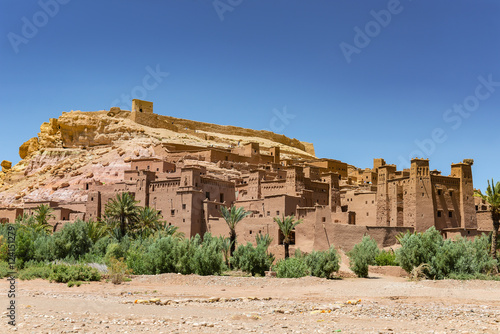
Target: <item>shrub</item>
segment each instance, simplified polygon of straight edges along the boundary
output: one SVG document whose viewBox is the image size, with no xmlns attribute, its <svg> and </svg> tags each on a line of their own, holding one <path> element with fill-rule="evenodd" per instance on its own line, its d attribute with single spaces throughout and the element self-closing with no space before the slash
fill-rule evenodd
<svg viewBox="0 0 500 334">
<path fill-rule="evenodd" d="M 137 249 L 134 249 L 135 253 L 132 261 L 128 262 L 130 268 L 137 274 L 155 274 L 176 272 L 176 262 L 179 255 L 175 253 L 176 241 L 173 237 L 169 236 L 155 240 L 145 251 L 142 255 L 143 261 L 141 265 L 141 254 L 137 252 Z"/>
<path fill-rule="evenodd" d="M 339 271 L 340 265 L 340 257 L 334 247 L 332 246 L 329 250 L 325 251 L 314 251 L 310 254 L 305 257 L 305 262 L 308 267 L 311 274 L 313 276 L 324 278 L 329 278 L 333 272 Z"/>
<path fill-rule="evenodd" d="M 91 254 L 99 258 L 104 258 L 106 254 L 108 245 L 112 243 L 113 240 L 108 236 L 106 236 L 97 240 L 92 247 L 90 251 Z"/>
<path fill-rule="evenodd" d="M 76 259 L 78 259 L 89 251 L 92 246 L 92 241 L 89 236 L 89 228 L 86 222 L 79 220 L 74 223 L 65 224 L 62 230 L 55 233 L 54 235 L 55 251 L 55 255 L 57 259 L 63 259 L 69 257 Z"/>
<path fill-rule="evenodd" d="M 496 263 L 489 255 L 489 237 L 485 235 L 478 237 L 471 241 L 466 238 L 460 237 L 454 240 L 444 240 L 437 230 L 432 227 L 424 233 L 406 234 L 400 240 L 402 246 L 396 254 L 397 260 L 406 271 L 411 273 L 415 268 L 420 267 L 424 264 L 422 272 L 426 277 L 440 279 L 450 277 L 473 277 L 481 274 L 485 274 L 492 270 Z"/>
<path fill-rule="evenodd" d="M 38 261 L 36 262 L 52 261 L 56 259 L 55 241 L 52 235 L 46 235 L 40 236 L 34 240 L 34 253 L 33 260 Z"/>
<path fill-rule="evenodd" d="M 222 252 L 222 244 L 220 239 L 212 237 L 210 233 L 205 233 L 202 244 L 197 245 L 195 250 L 195 254 L 193 259 L 194 265 L 194 273 L 201 275 L 220 275 L 226 267 L 225 266 L 224 258 Z"/>
<path fill-rule="evenodd" d="M 127 254 L 127 265 L 137 274 L 155 274 L 175 272 L 185 274 L 190 274 L 195 273 L 201 275 L 208 275 L 221 274 L 225 268 L 224 259 L 222 252 L 223 248 L 222 239 L 212 237 L 209 233 L 205 233 L 203 242 L 199 234 L 190 239 L 180 239 L 176 236 L 171 235 L 152 240 L 148 239 L 141 241 L 137 240 L 132 243 Z"/>
<path fill-rule="evenodd" d="M 381 266 L 397 266 L 398 264 L 396 260 L 396 256 L 394 252 L 392 251 L 388 251 L 382 250 L 375 258 L 376 265 Z"/>
<path fill-rule="evenodd" d="M 44 279 L 48 279 L 52 273 L 52 266 L 51 264 L 31 262 L 27 262 L 24 269 L 20 270 L 18 274 L 19 279 L 24 280 L 30 280 L 38 278 Z"/>
<path fill-rule="evenodd" d="M 23 226 L 22 225 L 17 227 L 16 233 L 16 237 L 15 244 L 16 248 L 15 252 L 16 260 L 16 267 L 21 270 L 24 266 L 25 262 L 32 260 L 34 258 L 35 250 L 34 241 L 39 237 L 45 237 L 46 233 L 43 231 L 38 231 L 31 227 Z"/>
<path fill-rule="evenodd" d="M 4 236 L 0 234 L 0 262 L 3 261 L 7 262 L 8 260 L 8 244 Z"/>
<path fill-rule="evenodd" d="M 109 275 L 113 284 L 121 284 L 124 280 L 126 276 L 131 274 L 132 270 L 128 268 L 127 264 L 123 261 L 123 258 L 119 259 L 111 258 L 110 261 L 109 271 Z"/>
<path fill-rule="evenodd" d="M 375 258 L 380 252 L 375 241 L 368 236 L 364 236 L 361 243 L 356 244 L 352 250 L 348 252 L 348 254 L 350 261 L 350 267 L 353 272 L 359 277 L 368 277 L 368 265 L 376 265 Z"/>
<path fill-rule="evenodd" d="M 0 261 L 0 278 L 7 277 L 9 275 L 10 269 L 8 262 Z"/>
<path fill-rule="evenodd" d="M 263 276 L 266 270 L 268 270 L 272 264 L 274 260 L 274 255 L 267 255 L 267 248 L 265 243 L 261 243 L 254 248 L 251 243 L 247 243 L 247 245 L 242 245 L 238 247 L 235 251 L 231 260 L 231 264 L 236 268 L 246 272 L 250 273 L 255 276 L 257 274 Z"/>
<path fill-rule="evenodd" d="M 402 246 L 396 253 L 396 260 L 405 271 L 409 273 L 416 267 L 424 263 L 431 264 L 443 243 L 443 239 L 439 232 L 433 226 L 423 233 L 407 233 L 399 240 Z M 432 274 L 427 268 L 425 273 L 428 277 Z"/>
<path fill-rule="evenodd" d="M 304 258 L 298 257 L 294 257 L 292 258 L 285 259 L 278 262 L 275 269 L 277 273 L 277 277 L 282 278 L 296 278 L 303 277 L 308 275 L 308 269 Z"/>
<path fill-rule="evenodd" d="M 127 236 L 126 235 L 119 243 L 117 242 L 111 242 L 107 245 L 106 249 L 106 253 L 104 257 L 104 261 L 107 265 L 112 257 L 116 259 L 121 258 L 126 258 L 127 253 L 131 243 Z"/>
<path fill-rule="evenodd" d="M 53 281 L 61 283 L 66 283 L 70 281 L 98 281 L 102 278 L 97 269 L 89 267 L 85 265 L 53 265 L 51 274 L 49 278 Z"/>
</svg>

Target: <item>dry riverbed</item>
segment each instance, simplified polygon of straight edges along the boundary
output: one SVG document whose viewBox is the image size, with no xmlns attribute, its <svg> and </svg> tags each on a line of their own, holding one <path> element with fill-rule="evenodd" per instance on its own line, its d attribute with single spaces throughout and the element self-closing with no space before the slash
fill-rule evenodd
<svg viewBox="0 0 500 334">
<path fill-rule="evenodd" d="M 500 333 L 500 282 L 488 281 L 459 281 L 451 280 L 410 282 L 404 278 L 372 273 L 369 279 L 347 278 L 340 280 L 329 280 L 310 277 L 291 279 L 215 276 L 204 277 L 193 275 L 186 276 L 171 274 L 152 276 L 135 276 L 132 281 L 119 285 L 103 282 L 94 282 L 71 288 L 64 284 L 52 283 L 42 280 L 18 281 L 16 289 L 16 305 L 17 327 L 8 326 L 5 312 L 9 302 L 6 292 L 0 295 L 2 314 L 0 332 L 39 333 L 132 333 L 139 332 L 162 333 L 417 333 Z M 0 283 L 0 290 L 8 292 L 8 282 L 4 278 Z"/>
</svg>

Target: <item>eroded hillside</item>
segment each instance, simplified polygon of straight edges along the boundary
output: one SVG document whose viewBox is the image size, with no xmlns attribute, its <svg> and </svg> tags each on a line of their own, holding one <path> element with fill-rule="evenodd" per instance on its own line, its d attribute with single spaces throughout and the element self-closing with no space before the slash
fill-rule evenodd
<svg viewBox="0 0 500 334">
<path fill-rule="evenodd" d="M 86 201 L 85 183 L 92 182 L 113 183 L 123 180 L 123 171 L 129 169 L 131 159 L 146 157 L 161 157 L 165 144 L 179 144 L 191 147 L 210 147 L 226 149 L 250 142 L 258 143 L 264 153 L 273 146 L 280 146 L 282 158 L 315 158 L 313 145 L 270 132 L 204 123 L 165 116 L 155 115 L 155 124 L 151 126 L 141 125 L 130 119 L 131 112 L 112 108 L 111 111 L 82 112 L 78 111 L 65 112 L 58 118 L 42 124 L 37 136 L 26 141 L 19 149 L 19 154 L 22 160 L 16 165 L 11 167 L 6 163 L 0 175 L 0 204 L 4 206 L 15 206 L 24 201 L 50 200 L 66 202 Z"/>
</svg>

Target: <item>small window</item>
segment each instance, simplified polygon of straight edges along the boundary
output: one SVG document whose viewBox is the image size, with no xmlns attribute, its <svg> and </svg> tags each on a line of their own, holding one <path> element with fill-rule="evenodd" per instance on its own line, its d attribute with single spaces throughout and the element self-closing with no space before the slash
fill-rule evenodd
<svg viewBox="0 0 500 334">
<path fill-rule="evenodd" d="M 175 209 L 172 209 L 171 212 L 171 216 L 174 216 L 175 214 Z"/>
<path fill-rule="evenodd" d="M 270 216 L 270 211 L 267 211 L 267 216 Z"/>
<path fill-rule="evenodd" d="M 210 192 L 206 192 L 206 199 L 210 199 Z"/>
<path fill-rule="evenodd" d="M 186 210 L 186 204 L 182 204 L 182 209 L 185 210 Z"/>
<path fill-rule="evenodd" d="M 449 194 L 451 198 L 453 195 L 453 191 L 450 191 Z"/>
<path fill-rule="evenodd" d="M 369 212 L 366 212 L 366 216 L 369 216 Z"/>
<path fill-rule="evenodd" d="M 439 194 L 437 195 L 441 195 L 442 193 L 441 189 L 438 189 L 437 193 Z"/>
<path fill-rule="evenodd" d="M 442 217 L 442 211 L 437 211 L 437 217 Z"/>
<path fill-rule="evenodd" d="M 449 211 L 449 217 L 452 218 L 453 216 L 453 212 L 451 211 Z"/>
<path fill-rule="evenodd" d="M 280 212 L 281 211 L 276 211 L 276 215 L 279 216 Z"/>
<path fill-rule="evenodd" d="M 249 232 L 250 236 L 252 234 L 252 230 L 250 230 Z"/>
<path fill-rule="evenodd" d="M 326 222 L 326 217 L 322 217 L 322 222 Z"/>
<path fill-rule="evenodd" d="M 477 212 L 479 208 L 477 204 L 475 207 L 475 208 Z"/>
</svg>

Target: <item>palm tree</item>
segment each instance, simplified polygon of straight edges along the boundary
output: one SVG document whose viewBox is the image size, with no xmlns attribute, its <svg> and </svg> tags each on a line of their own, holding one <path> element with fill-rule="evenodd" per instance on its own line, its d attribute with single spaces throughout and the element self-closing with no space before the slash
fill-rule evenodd
<svg viewBox="0 0 500 334">
<path fill-rule="evenodd" d="M 105 215 L 108 220 L 114 221 L 118 221 L 119 223 L 120 238 L 126 235 L 127 227 L 131 229 L 138 219 L 138 207 L 137 205 L 138 201 L 135 201 L 132 195 L 127 192 L 123 192 L 125 193 L 117 194 L 116 198 L 109 200 L 105 207 Z"/>
<path fill-rule="evenodd" d="M 494 180 L 492 178 L 491 185 L 488 179 L 488 186 L 486 190 L 486 195 L 482 195 L 481 191 L 476 191 L 475 195 L 480 197 L 491 205 L 491 216 L 493 223 L 492 239 L 491 250 L 491 255 L 493 259 L 497 260 L 497 242 L 498 232 L 500 224 L 500 182 L 494 183 Z M 494 266 L 497 273 L 498 273 L 498 267 Z"/>
<path fill-rule="evenodd" d="M 150 235 L 161 228 L 163 223 L 163 218 L 159 211 L 153 208 L 149 207 L 138 208 L 137 224 L 136 228 L 137 232 L 141 231 L 144 236 Z"/>
<path fill-rule="evenodd" d="M 289 256 L 289 247 L 291 239 L 292 232 L 295 228 L 298 225 L 303 222 L 301 219 L 297 220 L 296 221 L 294 215 L 290 215 L 292 216 L 283 216 L 282 218 L 276 217 L 275 216 L 274 221 L 277 223 L 280 230 L 284 237 L 283 243 L 285 252 L 285 259 L 290 257 Z"/>
<path fill-rule="evenodd" d="M 45 226 L 45 227 L 49 225 L 48 222 L 51 218 L 55 218 L 56 217 L 52 214 L 53 210 L 49 205 L 41 204 L 35 210 L 35 219 L 37 223 L 41 226 Z"/>
<path fill-rule="evenodd" d="M 107 226 L 101 221 L 88 220 L 87 224 L 89 237 L 95 245 L 96 242 L 107 234 L 108 230 Z"/>
<path fill-rule="evenodd" d="M 235 229 L 237 224 L 244 218 L 252 213 L 251 211 L 247 211 L 242 207 L 237 207 L 233 206 L 229 209 L 223 205 L 221 208 L 221 213 L 228 226 L 230 230 L 230 239 L 231 245 L 230 252 L 230 256 L 232 256 L 235 250 L 236 240 L 236 233 Z"/>
</svg>

